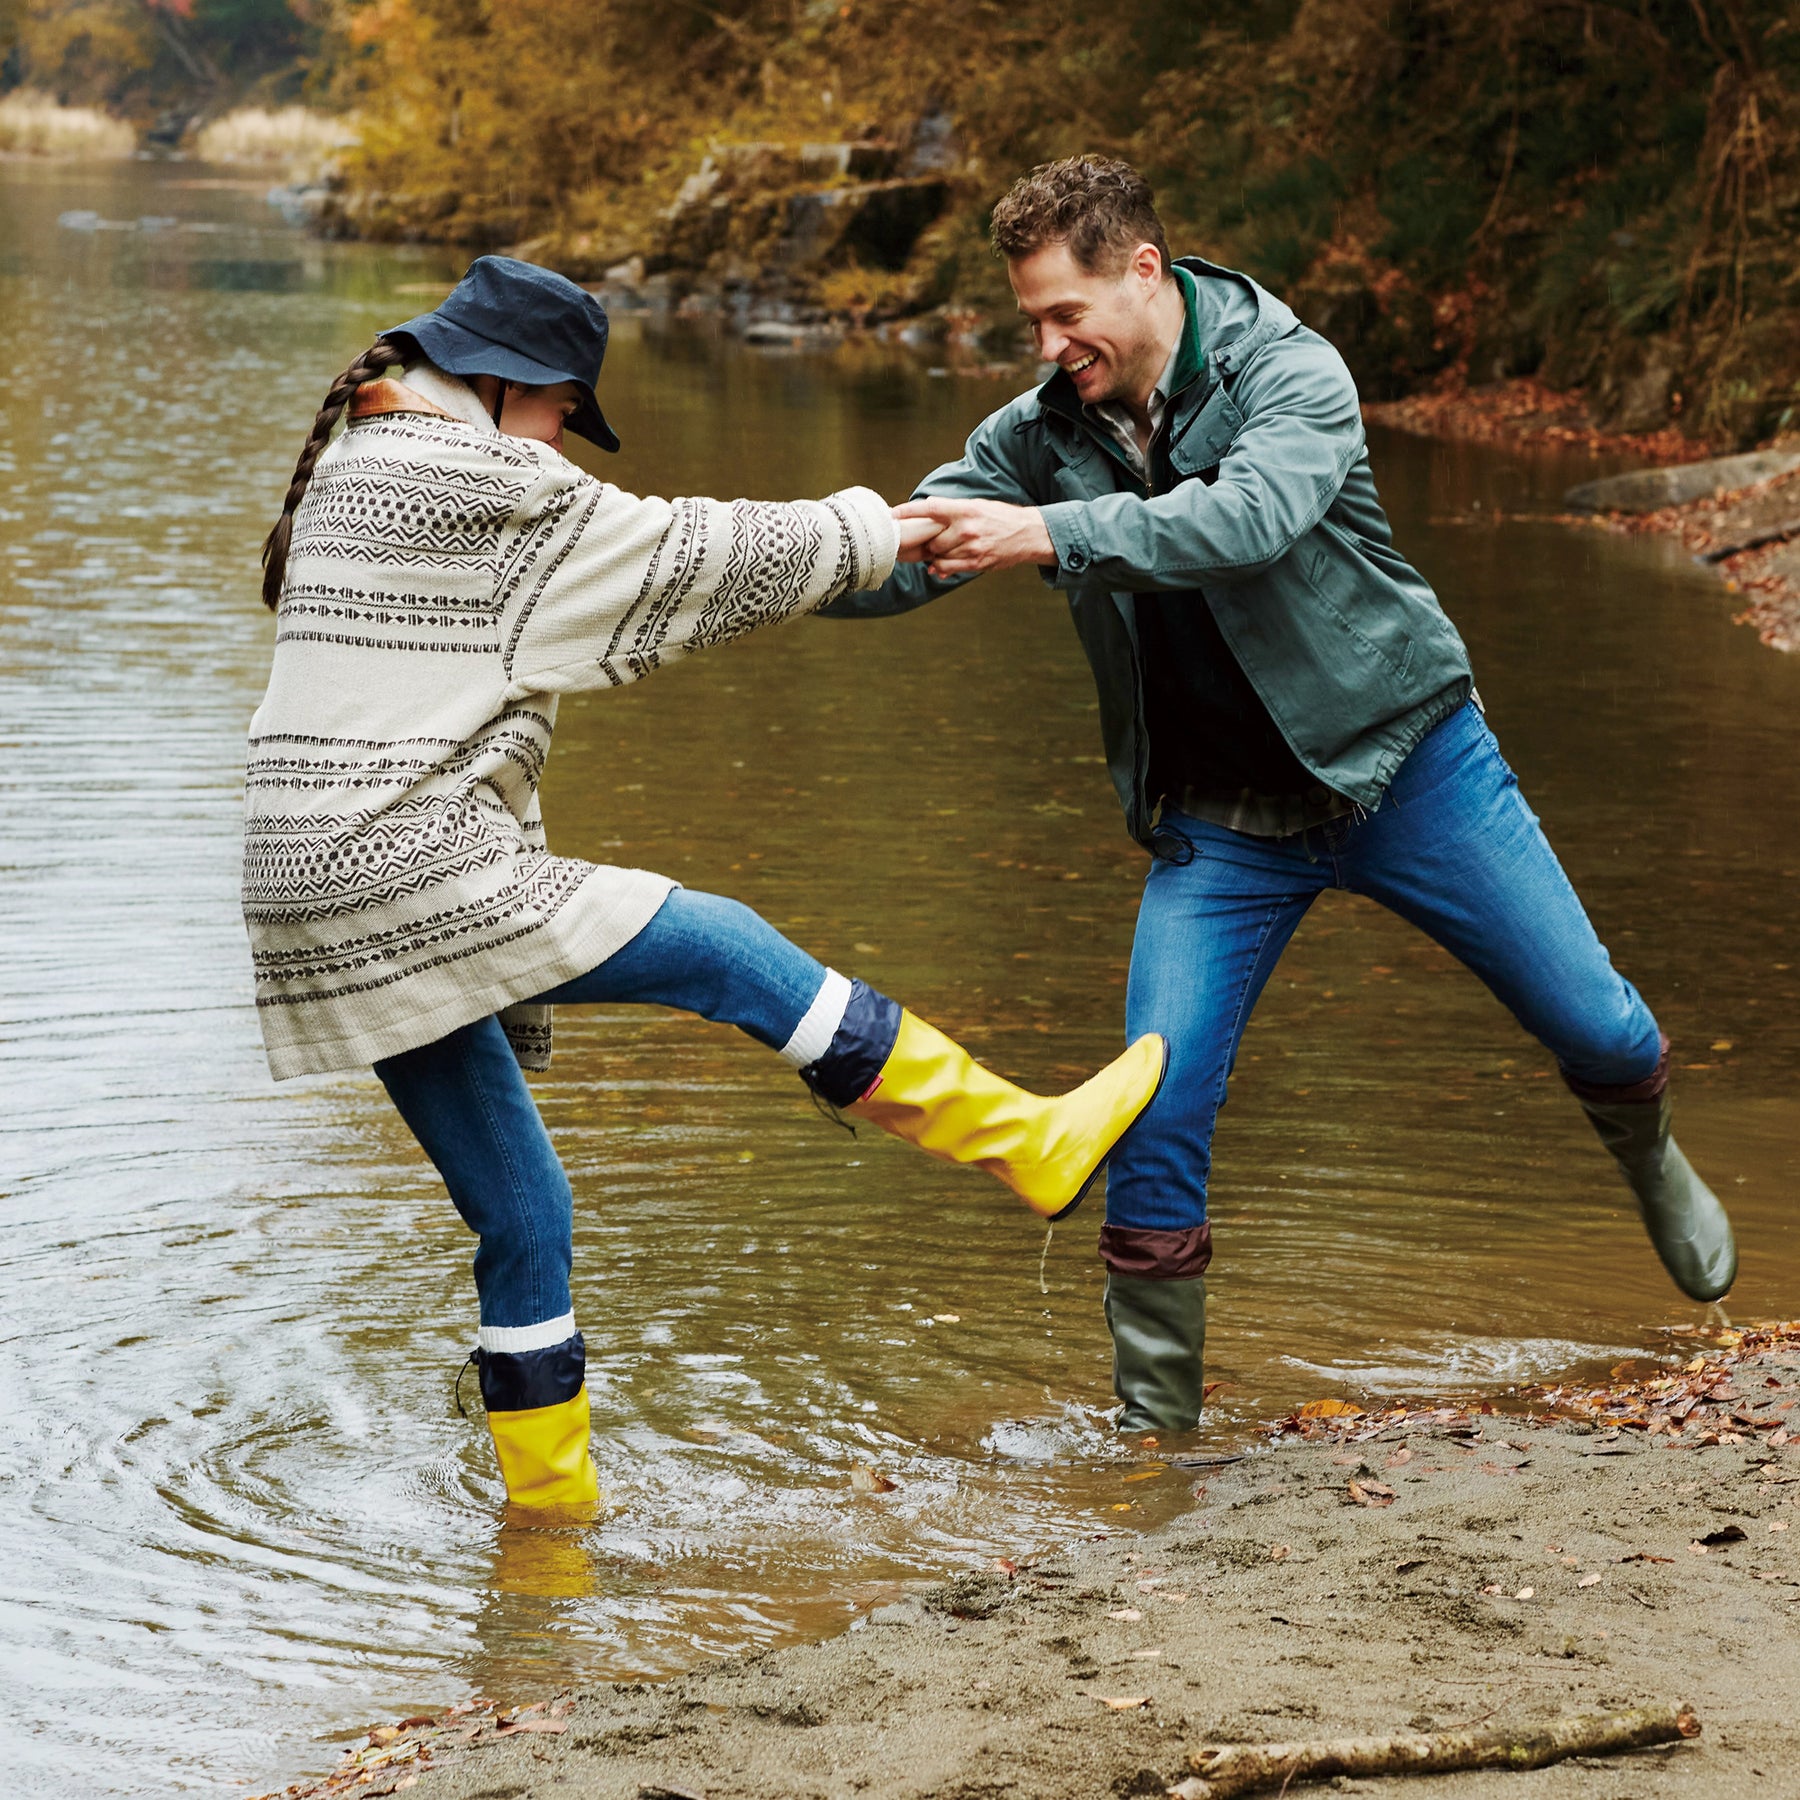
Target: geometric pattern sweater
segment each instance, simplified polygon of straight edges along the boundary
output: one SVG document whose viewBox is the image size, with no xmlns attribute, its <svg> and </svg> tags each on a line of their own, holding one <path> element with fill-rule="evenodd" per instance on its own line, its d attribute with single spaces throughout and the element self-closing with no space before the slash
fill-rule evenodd
<svg viewBox="0 0 1800 1800">
<path fill-rule="evenodd" d="M 545 1067 L 551 1046 L 549 1009 L 523 1003 L 607 959 L 647 924 L 675 883 L 662 875 L 553 856 L 546 847 L 537 793 L 562 692 L 624 685 L 685 656 L 886 580 L 898 542 L 886 501 L 864 487 L 798 503 L 637 498 L 586 474 L 545 443 L 500 435 L 469 388 L 425 364 L 360 391 L 347 427 L 323 453 L 294 521 L 269 687 L 249 729 L 243 895 L 262 1033 L 275 1079 L 372 1064 L 497 1011 L 524 1066 Z"/>
</svg>

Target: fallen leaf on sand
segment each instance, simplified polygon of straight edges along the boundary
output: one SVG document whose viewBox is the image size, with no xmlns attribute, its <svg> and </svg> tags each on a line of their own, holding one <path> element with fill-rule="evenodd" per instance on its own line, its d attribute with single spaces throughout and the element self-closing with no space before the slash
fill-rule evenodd
<svg viewBox="0 0 1800 1800">
<path fill-rule="evenodd" d="M 1278 1561 L 1287 1558 L 1291 1553 L 1291 1547 L 1284 1544 L 1275 1544 L 1270 1546 L 1269 1553 L 1270 1560 Z"/>
<path fill-rule="evenodd" d="M 541 1718 L 526 1718 L 512 1722 L 500 1721 L 496 1727 L 500 1733 L 509 1735 L 524 1732 L 559 1734 L 570 1729 L 566 1720 Z"/>
<path fill-rule="evenodd" d="M 1157 1597 L 1165 1601 L 1178 1604 L 1187 1602 L 1191 1596 L 1185 1592 L 1167 1592 Z"/>
<path fill-rule="evenodd" d="M 1577 1583 L 1577 1588 L 1588 1588 L 1599 1584 L 1602 1580 L 1602 1575 L 1596 1572 L 1581 1577 Z"/>
<path fill-rule="evenodd" d="M 1003 1573 L 1010 1577 L 1017 1574 L 1017 1565 L 1013 1560 L 1006 1558 L 995 1558 L 991 1567 L 997 1572 Z"/>
<path fill-rule="evenodd" d="M 1135 1584 L 1141 1593 L 1151 1593 L 1160 1586 L 1164 1585 L 1167 1579 L 1166 1577 L 1157 1576 L 1140 1580 Z"/>
<path fill-rule="evenodd" d="M 1150 1702 L 1150 1696 L 1124 1697 L 1111 1697 L 1096 1695 L 1092 1696 L 1109 1709 L 1119 1711 L 1132 1710 L 1148 1706 Z"/>
<path fill-rule="evenodd" d="M 1130 1653 L 1130 1660 L 1159 1660 L 1163 1653 L 1160 1648 L 1150 1648 L 1135 1651 Z"/>
<path fill-rule="evenodd" d="M 1110 1619 L 1131 1622 L 1135 1622 L 1141 1619 L 1143 1615 L 1137 1608 L 1127 1606 L 1110 1611 L 1107 1615 Z"/>
<path fill-rule="evenodd" d="M 1483 1586 L 1481 1592 L 1485 1595 L 1498 1596 L 1503 1594 L 1504 1590 L 1500 1584 L 1491 1583 Z"/>
<path fill-rule="evenodd" d="M 1403 1446 L 1395 1451 L 1385 1459 L 1384 1466 L 1391 1468 L 1405 1465 L 1411 1460 L 1412 1454 L 1410 1448 Z"/>
<path fill-rule="evenodd" d="M 1709 1552 L 1707 1547 L 1697 1540 L 1691 1542 L 1687 1547 L 1690 1553 L 1697 1556 L 1706 1556 Z"/>
<path fill-rule="evenodd" d="M 1395 1565 L 1395 1574 L 1404 1574 L 1424 1566 L 1427 1559 L 1423 1558 L 1403 1560 Z"/>
<path fill-rule="evenodd" d="M 1657 1563 L 1668 1564 L 1674 1562 L 1673 1558 L 1659 1556 L 1648 1553 L 1633 1553 L 1620 1559 L 1621 1564 L 1638 1563 Z"/>
<path fill-rule="evenodd" d="M 1355 1404 L 1339 1399 L 1322 1399 L 1306 1403 L 1299 1408 L 1296 1416 L 1303 1419 L 1361 1416 L 1365 1410 Z"/>
<path fill-rule="evenodd" d="M 1527 1585 L 1516 1592 L 1515 1598 L 1519 1600 L 1526 1600 L 1531 1599 L 1534 1595 L 1535 1589 Z"/>
<path fill-rule="evenodd" d="M 861 1492 L 884 1493 L 895 1491 L 899 1484 L 867 1466 L 858 1465 L 851 1470 L 850 1479 L 852 1489 Z"/>
<path fill-rule="evenodd" d="M 1711 1547 L 1732 1544 L 1746 1541 L 1748 1534 L 1742 1527 L 1734 1524 L 1722 1527 L 1712 1532 L 1701 1535 L 1696 1541 L 1704 1546 Z"/>
<path fill-rule="evenodd" d="M 1348 1495 L 1353 1502 L 1364 1507 L 1379 1508 L 1393 1504 L 1396 1496 L 1392 1489 L 1378 1482 L 1361 1482 L 1353 1480 L 1348 1483 Z"/>
<path fill-rule="evenodd" d="M 1788 1521 L 1777 1520 L 1768 1522 L 1768 1532 L 1778 1532 L 1788 1530 Z"/>
</svg>

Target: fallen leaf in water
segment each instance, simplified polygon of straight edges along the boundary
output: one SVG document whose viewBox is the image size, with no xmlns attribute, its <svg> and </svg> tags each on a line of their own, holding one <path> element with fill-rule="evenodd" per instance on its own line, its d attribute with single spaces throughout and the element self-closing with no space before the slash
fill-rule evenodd
<svg viewBox="0 0 1800 1800">
<path fill-rule="evenodd" d="M 1303 1419 L 1318 1418 L 1362 1416 L 1364 1409 L 1354 1404 L 1340 1399 L 1321 1399 L 1304 1404 L 1299 1408 L 1296 1416 Z"/>
<path fill-rule="evenodd" d="M 1595 1572 L 1581 1577 L 1577 1584 L 1578 1588 L 1588 1588 L 1599 1584 L 1602 1580 L 1602 1574 Z"/>
<path fill-rule="evenodd" d="M 1275 1544 L 1270 1546 L 1269 1555 L 1270 1560 L 1279 1561 L 1288 1557 L 1291 1553 L 1291 1547 L 1285 1544 Z"/>
<path fill-rule="evenodd" d="M 1112 1503 L 1110 1510 L 1117 1512 L 1121 1512 L 1134 1509 L 1135 1502 Z"/>
<path fill-rule="evenodd" d="M 1410 1448 L 1403 1446 L 1395 1451 L 1386 1458 L 1384 1466 L 1392 1468 L 1402 1466 L 1411 1461 L 1412 1453 Z"/>
<path fill-rule="evenodd" d="M 1720 1528 L 1712 1532 L 1701 1535 L 1696 1541 L 1704 1546 L 1711 1547 L 1727 1545 L 1746 1541 L 1748 1534 L 1741 1526 L 1731 1524 Z"/>
<path fill-rule="evenodd" d="M 850 1471 L 850 1480 L 853 1490 L 861 1492 L 884 1493 L 895 1491 L 899 1484 L 869 1467 L 858 1465 Z"/>
<path fill-rule="evenodd" d="M 1095 1694 L 1094 1698 L 1110 1709 L 1121 1711 L 1147 1707 L 1150 1703 L 1150 1696 L 1123 1697 L 1109 1697 Z"/>
<path fill-rule="evenodd" d="M 1128 1474 L 1122 1478 L 1126 1483 L 1139 1482 L 1155 1478 L 1168 1471 L 1165 1465 Z"/>
<path fill-rule="evenodd" d="M 937 1323 L 961 1323 L 961 1315 L 954 1313 L 943 1313 L 933 1316 Z"/>
<path fill-rule="evenodd" d="M 1348 1493 L 1351 1500 L 1357 1504 L 1365 1507 L 1378 1508 L 1393 1504 L 1396 1497 L 1392 1489 L 1374 1481 L 1362 1482 L 1353 1480 L 1348 1483 Z"/>
<path fill-rule="evenodd" d="M 706 1420 L 693 1424 L 689 1429 L 694 1433 L 708 1436 L 723 1437 L 732 1435 L 734 1428 L 727 1423 L 717 1420 Z"/>
<path fill-rule="evenodd" d="M 1142 1613 L 1138 1609 L 1128 1606 L 1110 1611 L 1107 1615 L 1110 1619 L 1132 1622 L 1142 1619 Z"/>
</svg>

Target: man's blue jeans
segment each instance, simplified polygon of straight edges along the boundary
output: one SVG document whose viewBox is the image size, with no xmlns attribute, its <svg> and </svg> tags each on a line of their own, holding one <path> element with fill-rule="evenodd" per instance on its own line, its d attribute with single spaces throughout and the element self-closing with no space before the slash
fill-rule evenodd
<svg viewBox="0 0 1800 1800">
<path fill-rule="evenodd" d="M 1617 973 L 1477 707 L 1471 702 L 1436 727 L 1407 758 L 1377 813 L 1339 819 L 1283 839 L 1258 839 L 1183 815 L 1165 813 L 1159 855 L 1147 878 L 1133 952 L 1127 999 L 1127 1038 L 1160 1031 L 1170 1044 L 1170 1068 L 1161 1092 L 1110 1158 L 1103 1256 L 1117 1269 L 1146 1274 L 1199 1273 L 1208 1245 L 1202 1243 L 1213 1127 L 1251 1010 L 1314 896 L 1331 887 L 1369 896 L 1415 924 L 1463 961 L 1555 1056 L 1566 1078 L 1590 1088 L 1625 1089 L 1652 1078 L 1662 1059 L 1657 1023 L 1633 987 Z M 1194 1233 L 1174 1270 L 1144 1233 Z"/>
<path fill-rule="evenodd" d="M 571 1188 L 499 1021 L 491 1015 L 432 1043 L 376 1063 L 376 1073 L 445 1182 L 457 1210 L 479 1239 L 474 1263 L 484 1350 L 524 1356 L 549 1350 L 574 1334 L 570 1293 L 573 1215 Z M 813 1062 L 843 1011 L 843 1002 L 816 1008 L 850 986 L 737 901 L 676 888 L 640 934 L 594 970 L 538 997 L 551 1004 L 644 1003 L 676 1007 L 735 1026 L 799 1064 Z M 813 1032 L 813 1048 L 792 1048 Z"/>
</svg>

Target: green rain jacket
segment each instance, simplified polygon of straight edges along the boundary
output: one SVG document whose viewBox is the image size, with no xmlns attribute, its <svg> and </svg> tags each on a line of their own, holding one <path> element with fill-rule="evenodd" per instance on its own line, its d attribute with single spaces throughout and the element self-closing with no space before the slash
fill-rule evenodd
<svg viewBox="0 0 1800 1800">
<path fill-rule="evenodd" d="M 1473 692 L 1468 654 L 1429 585 L 1395 549 L 1370 469 L 1356 386 L 1337 350 L 1248 277 L 1191 257 L 1176 262 L 1187 305 L 1187 329 L 1163 421 L 1149 449 L 1147 486 L 1106 433 L 1086 420 L 1072 383 L 1063 371 L 983 421 L 960 457 L 927 475 L 915 494 L 989 499 L 1040 508 L 1059 562 L 1044 578 L 1067 594 L 1074 624 L 1096 677 L 1107 760 L 1134 839 L 1151 846 L 1158 797 L 1147 792 L 1149 754 L 1134 595 L 1179 592 L 1212 609 L 1220 631 L 1298 759 L 1322 784 L 1373 812 L 1407 754 Z M 968 580 L 936 581 L 913 563 L 899 567 L 881 588 L 848 595 L 822 610 L 826 617 L 872 617 L 911 611 Z"/>
</svg>

